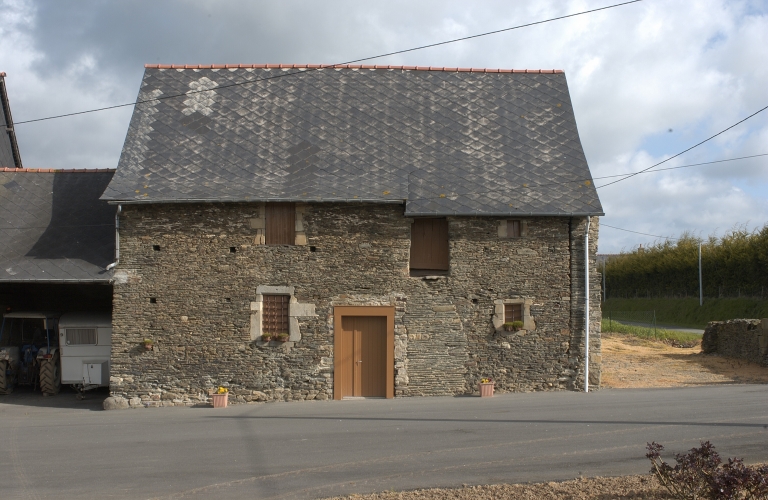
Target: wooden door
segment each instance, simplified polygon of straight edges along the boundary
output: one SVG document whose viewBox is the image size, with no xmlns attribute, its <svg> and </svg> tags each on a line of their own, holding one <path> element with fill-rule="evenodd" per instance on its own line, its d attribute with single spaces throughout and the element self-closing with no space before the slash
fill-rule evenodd
<svg viewBox="0 0 768 500">
<path fill-rule="evenodd" d="M 416 218 L 413 223 L 411 229 L 412 233 L 410 257 L 410 269 L 419 270 L 438 270 L 445 271 L 449 270 L 448 223 L 446 219 L 428 218 Z"/>
<path fill-rule="evenodd" d="M 335 354 L 341 356 L 339 366 L 341 371 L 336 375 L 340 377 L 341 397 L 387 397 L 386 373 L 387 349 L 387 318 L 383 316 L 343 316 L 341 322 L 341 340 L 340 351 Z"/>
<path fill-rule="evenodd" d="M 295 245 L 295 203 L 265 203 L 265 243 L 268 245 Z"/>
</svg>

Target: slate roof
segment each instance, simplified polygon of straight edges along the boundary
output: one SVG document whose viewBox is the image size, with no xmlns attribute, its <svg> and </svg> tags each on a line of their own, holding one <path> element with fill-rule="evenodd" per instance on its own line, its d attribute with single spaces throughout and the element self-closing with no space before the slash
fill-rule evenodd
<svg viewBox="0 0 768 500">
<path fill-rule="evenodd" d="M 11 168 L 21 168 L 22 165 L 15 134 L 13 127 L 13 122 L 5 82 L 5 73 L 0 71 L 0 168 L 4 167 Z"/>
<path fill-rule="evenodd" d="M 206 201 L 366 201 L 406 203 L 406 215 L 603 215 L 581 144 L 564 73 L 553 70 L 504 70 L 370 66 L 323 67 L 310 65 L 146 66 L 137 104 L 131 121 L 117 171 L 102 199 L 114 202 L 154 203 Z"/>
<path fill-rule="evenodd" d="M 100 196 L 112 178 L 114 170 L 77 170 L 73 171 L 10 169 L 0 169 L 0 282 L 108 282 L 112 276 L 112 271 L 104 271 L 107 265 L 114 261 L 116 207 L 100 200 Z"/>
</svg>

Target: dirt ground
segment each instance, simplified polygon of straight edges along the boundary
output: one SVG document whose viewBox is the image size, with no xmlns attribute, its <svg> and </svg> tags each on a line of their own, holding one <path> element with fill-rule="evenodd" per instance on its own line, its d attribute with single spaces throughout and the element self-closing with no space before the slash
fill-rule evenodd
<svg viewBox="0 0 768 500">
<path fill-rule="evenodd" d="M 605 388 L 637 388 L 670 387 L 742 383 L 768 383 L 768 368 L 757 364 L 716 355 L 701 353 L 700 343 L 693 348 L 682 348 L 625 335 L 604 333 L 602 337 L 602 353 L 603 369 L 601 386 Z"/>
<path fill-rule="evenodd" d="M 744 383 L 768 383 L 768 368 L 756 364 L 715 355 L 701 354 L 700 343 L 693 347 L 675 347 L 668 344 L 641 339 L 627 335 L 602 333 L 602 358 L 603 363 L 602 388 L 642 388 Z M 442 488 L 380 493 L 342 497 L 346 500 L 527 500 L 606 500 L 610 499 L 627 500 L 659 500 L 672 498 L 653 476 L 647 475 L 587 478 L 562 482 L 468 486 L 460 488 Z"/>
</svg>

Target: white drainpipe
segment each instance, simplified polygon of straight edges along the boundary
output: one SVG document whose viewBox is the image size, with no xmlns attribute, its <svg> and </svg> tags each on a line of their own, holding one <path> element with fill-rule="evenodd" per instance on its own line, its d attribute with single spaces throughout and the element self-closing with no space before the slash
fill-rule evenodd
<svg viewBox="0 0 768 500">
<path fill-rule="evenodd" d="M 106 269 L 108 271 L 114 268 L 119 262 L 120 255 L 119 254 L 120 250 L 119 249 L 119 216 L 121 212 L 121 205 L 118 205 L 116 214 L 115 215 L 115 261 L 107 266 Z"/>
<path fill-rule="evenodd" d="M 587 215 L 587 219 L 585 235 L 585 317 L 585 374 L 584 391 L 585 393 L 589 391 L 589 323 L 590 319 L 589 310 L 589 295 L 590 291 L 589 280 L 589 239 L 590 217 Z"/>
</svg>

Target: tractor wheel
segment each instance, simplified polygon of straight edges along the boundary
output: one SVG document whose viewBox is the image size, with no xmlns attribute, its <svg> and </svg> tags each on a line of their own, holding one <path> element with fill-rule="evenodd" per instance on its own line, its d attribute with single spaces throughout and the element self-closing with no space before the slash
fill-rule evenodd
<svg viewBox="0 0 768 500">
<path fill-rule="evenodd" d="M 61 386 L 61 371 L 60 358 L 58 353 L 56 353 L 53 358 L 47 359 L 41 361 L 39 374 L 40 380 L 40 386 L 41 390 L 44 395 L 53 395 L 59 393 Z"/>
<path fill-rule="evenodd" d="M 8 361 L 0 361 L 0 394 L 10 394 L 13 390 L 12 380 L 12 376 L 6 373 L 8 369 Z"/>
</svg>

